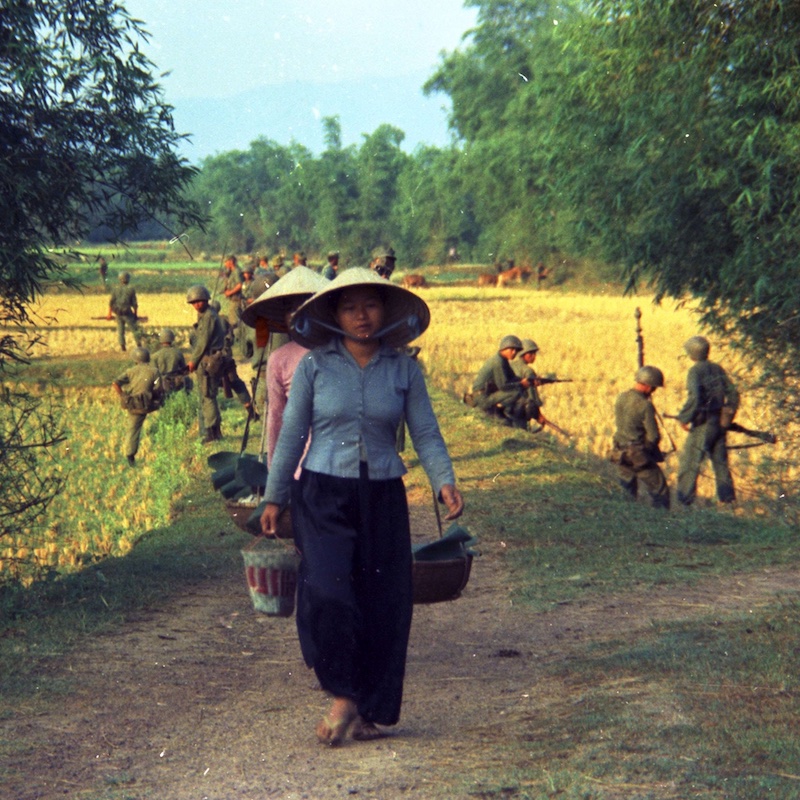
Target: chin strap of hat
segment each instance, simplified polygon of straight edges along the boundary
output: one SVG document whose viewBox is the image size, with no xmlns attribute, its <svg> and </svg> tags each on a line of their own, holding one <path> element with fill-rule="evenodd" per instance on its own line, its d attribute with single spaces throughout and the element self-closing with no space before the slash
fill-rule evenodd
<svg viewBox="0 0 800 800">
<path fill-rule="evenodd" d="M 310 317 L 306 313 L 293 318 L 291 326 L 301 338 L 306 338 L 310 335 L 312 326 L 315 325 L 341 336 L 348 336 L 344 331 L 337 327 L 317 318 Z M 391 323 L 380 330 L 369 339 L 382 339 L 389 333 L 403 326 L 407 326 L 412 334 L 410 341 L 416 338 L 421 334 L 421 322 L 415 313 Z M 353 341 L 365 341 L 361 337 L 349 336 Z"/>
</svg>

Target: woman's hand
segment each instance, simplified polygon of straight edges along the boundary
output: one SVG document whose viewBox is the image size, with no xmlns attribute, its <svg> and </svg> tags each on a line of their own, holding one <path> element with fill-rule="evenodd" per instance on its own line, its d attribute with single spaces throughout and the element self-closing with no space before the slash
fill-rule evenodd
<svg viewBox="0 0 800 800">
<path fill-rule="evenodd" d="M 281 508 L 278 504 L 268 503 L 265 507 L 260 519 L 262 533 L 267 536 L 275 536 L 277 531 L 277 523 Z"/>
<path fill-rule="evenodd" d="M 458 489 L 453 484 L 447 484 L 442 486 L 440 493 L 441 498 L 447 508 L 449 513 L 445 517 L 446 520 L 452 520 L 458 518 L 462 513 L 464 509 L 464 501 L 462 496 Z"/>
</svg>

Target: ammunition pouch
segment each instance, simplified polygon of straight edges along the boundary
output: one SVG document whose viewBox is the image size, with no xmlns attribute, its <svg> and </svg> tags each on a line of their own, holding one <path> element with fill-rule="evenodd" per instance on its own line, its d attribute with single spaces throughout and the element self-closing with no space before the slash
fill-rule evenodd
<svg viewBox="0 0 800 800">
<path fill-rule="evenodd" d="M 204 357 L 203 362 L 205 372 L 212 378 L 220 378 L 226 371 L 228 358 L 224 350 L 217 350 Z"/>
<path fill-rule="evenodd" d="M 177 373 L 169 373 L 162 376 L 162 385 L 165 393 L 171 393 L 176 391 L 183 390 L 186 386 L 186 379 L 184 375 Z"/>
<path fill-rule="evenodd" d="M 121 406 L 128 412 L 136 414 L 146 414 L 157 410 L 163 406 L 163 395 L 161 391 L 148 392 L 133 394 L 123 394 L 121 397 Z"/>
</svg>

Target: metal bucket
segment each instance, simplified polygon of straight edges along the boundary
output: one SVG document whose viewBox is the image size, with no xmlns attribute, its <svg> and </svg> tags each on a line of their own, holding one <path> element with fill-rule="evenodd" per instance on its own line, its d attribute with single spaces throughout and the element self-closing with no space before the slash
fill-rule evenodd
<svg viewBox="0 0 800 800">
<path fill-rule="evenodd" d="M 256 547 L 245 548 L 241 551 L 244 559 L 246 580 L 255 610 L 272 616 L 289 617 L 294 612 L 299 557 L 295 551 L 274 542 L 265 541 Z"/>
</svg>

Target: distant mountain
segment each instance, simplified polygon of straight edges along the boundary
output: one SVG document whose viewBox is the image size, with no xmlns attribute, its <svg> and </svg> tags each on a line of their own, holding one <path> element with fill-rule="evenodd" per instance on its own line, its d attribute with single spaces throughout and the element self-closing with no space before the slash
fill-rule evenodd
<svg viewBox="0 0 800 800">
<path fill-rule="evenodd" d="M 174 120 L 178 131 L 192 134 L 191 139 L 180 151 L 191 163 L 199 163 L 204 157 L 232 150 L 246 150 L 252 141 L 261 136 L 286 146 L 293 140 L 307 147 L 317 156 L 324 150 L 322 117 L 339 115 L 344 146 L 361 144 L 364 134 L 369 134 L 382 124 L 388 123 L 402 130 L 406 135 L 402 148 L 411 153 L 420 143 L 444 147 L 450 142 L 447 124 L 448 98 L 440 93 L 426 98 L 420 90 L 428 75 L 419 74 L 407 76 L 338 83 L 299 83 L 283 85 L 269 85 L 224 99 L 210 98 L 185 98 L 167 101 L 174 105 Z"/>
</svg>

